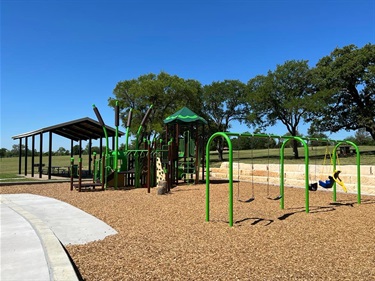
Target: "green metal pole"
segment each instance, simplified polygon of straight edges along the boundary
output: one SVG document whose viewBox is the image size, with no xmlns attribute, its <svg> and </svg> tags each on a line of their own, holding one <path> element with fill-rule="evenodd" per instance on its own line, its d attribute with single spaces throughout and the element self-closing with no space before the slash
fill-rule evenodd
<svg viewBox="0 0 375 281">
<path fill-rule="evenodd" d="M 284 198 L 285 200 L 284 191 L 284 150 L 286 143 L 290 140 L 288 139 L 284 141 L 283 142 L 280 148 L 280 197 L 281 195 L 280 204 L 280 208 L 283 209 L 284 209 Z"/>
<path fill-rule="evenodd" d="M 336 153 L 337 149 L 341 144 L 346 143 L 352 145 L 356 150 L 356 156 L 357 176 L 357 203 L 360 204 L 361 204 L 361 183 L 360 176 L 361 178 L 360 165 L 360 152 L 358 146 L 354 143 L 350 141 L 341 141 L 334 147 L 333 156 L 333 163 L 334 161 L 333 169 L 333 173 L 336 169 Z M 333 200 L 335 203 L 337 198 L 336 195 L 336 181 L 333 186 Z"/>
<path fill-rule="evenodd" d="M 233 224 L 233 150 L 231 141 L 229 137 L 227 136 L 225 136 L 226 139 L 228 144 L 229 150 L 229 224 L 232 228 Z"/>
<path fill-rule="evenodd" d="M 290 141 L 289 140 L 293 139 L 297 140 L 302 143 L 304 147 L 305 159 L 305 209 L 306 213 L 309 213 L 309 154 L 308 147 L 306 143 L 302 138 L 298 137 L 294 136 L 296 137 L 290 137 L 284 141 L 280 149 L 280 166 L 281 164 L 280 171 L 280 196 L 281 194 L 280 207 L 282 209 L 284 209 L 284 197 L 285 199 L 284 192 L 284 150 L 286 143 Z"/>
<path fill-rule="evenodd" d="M 117 189 L 118 187 L 118 140 L 119 128 L 118 130 L 119 122 L 119 106 L 118 101 L 116 101 L 115 108 L 115 130 L 115 145 L 114 168 L 114 189 Z"/>
<path fill-rule="evenodd" d="M 305 212 L 308 213 L 309 213 L 309 152 L 307 143 L 301 138 L 297 136 L 295 136 L 294 139 L 297 140 L 302 143 L 304 147 L 305 157 Z"/>
<path fill-rule="evenodd" d="M 356 150 L 356 156 L 357 174 L 357 203 L 360 204 L 361 204 L 361 180 L 360 163 L 360 152 L 358 146 L 354 143 L 350 141 L 347 141 L 345 142 L 353 146 Z"/>
<path fill-rule="evenodd" d="M 333 161 L 333 169 L 332 174 L 334 173 L 336 169 L 336 164 L 337 156 L 336 152 L 339 145 L 340 146 L 342 142 L 340 142 L 334 146 L 332 154 L 333 158 L 332 157 Z M 336 202 L 337 198 L 336 191 L 337 193 L 336 183 L 334 180 L 333 189 L 333 202 Z"/>
<path fill-rule="evenodd" d="M 212 135 L 209 139 L 206 146 L 206 221 L 209 221 L 209 182 L 210 184 L 209 177 L 210 154 L 210 145 L 213 139 L 216 137 L 220 136 L 226 139 L 229 149 L 229 204 L 228 208 L 229 218 L 229 224 L 232 228 L 233 224 L 233 149 L 231 141 L 229 137 L 226 133 L 222 132 L 217 132 Z"/>
<path fill-rule="evenodd" d="M 129 136 L 129 132 L 130 128 L 132 113 L 132 109 L 130 109 L 128 117 L 128 120 L 126 129 L 125 140 L 126 140 L 125 147 L 125 151 L 129 150 L 128 149 Z"/>
<path fill-rule="evenodd" d="M 210 181 L 210 144 L 212 140 L 212 136 L 211 136 L 207 143 L 206 148 L 206 198 L 205 203 L 206 209 L 206 220 L 208 223 L 209 219 L 209 205 L 210 191 L 209 187 Z"/>
</svg>

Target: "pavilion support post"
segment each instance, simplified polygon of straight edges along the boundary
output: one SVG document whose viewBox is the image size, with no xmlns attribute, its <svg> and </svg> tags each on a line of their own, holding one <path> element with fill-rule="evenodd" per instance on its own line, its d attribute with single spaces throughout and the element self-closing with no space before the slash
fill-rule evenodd
<svg viewBox="0 0 375 281">
<path fill-rule="evenodd" d="M 74 190 L 73 189 L 73 184 L 74 180 L 73 177 L 74 177 L 73 173 L 74 161 L 74 157 L 71 157 L 70 160 L 70 191 Z"/>
<path fill-rule="evenodd" d="M 48 177 L 49 181 L 51 179 L 52 165 L 52 131 L 50 131 L 49 134 L 49 144 L 48 161 Z"/>
<path fill-rule="evenodd" d="M 91 170 L 92 160 L 92 140 L 90 137 L 89 141 L 88 154 L 88 172 L 90 176 L 92 174 Z"/>
<path fill-rule="evenodd" d="M 24 173 L 25 177 L 27 175 L 28 165 L 27 166 L 28 162 L 27 164 L 28 156 L 28 137 L 25 137 L 25 154 L 24 169 Z"/>
<path fill-rule="evenodd" d="M 79 160 L 79 164 L 78 168 L 79 172 L 79 181 L 78 186 L 79 192 L 81 192 L 82 178 L 82 159 L 80 156 Z"/>
<path fill-rule="evenodd" d="M 31 159 L 31 176 L 34 177 L 34 167 L 35 163 L 34 159 L 35 155 L 35 135 L 32 135 L 32 144 Z"/>
<path fill-rule="evenodd" d="M 39 156 L 39 178 L 42 178 L 42 170 L 43 162 L 42 164 L 43 160 L 43 133 L 40 133 L 40 139 Z"/>
<path fill-rule="evenodd" d="M 79 158 L 83 157 L 82 156 L 82 140 L 79 140 Z"/>
<path fill-rule="evenodd" d="M 22 158 L 22 148 L 21 150 L 22 146 L 22 138 L 20 138 L 19 141 L 19 166 L 18 164 L 19 168 L 19 174 L 21 174 Z"/>
<path fill-rule="evenodd" d="M 71 138 L 71 144 L 70 157 L 73 157 L 74 155 L 73 151 L 74 147 L 74 142 Z"/>
</svg>

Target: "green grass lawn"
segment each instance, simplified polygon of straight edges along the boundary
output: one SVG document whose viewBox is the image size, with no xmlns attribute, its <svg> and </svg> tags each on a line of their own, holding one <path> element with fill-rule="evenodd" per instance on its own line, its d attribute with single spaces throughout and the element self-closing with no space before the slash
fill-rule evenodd
<svg viewBox="0 0 375 281">
<path fill-rule="evenodd" d="M 26 180 L 31 180 L 23 178 L 24 172 L 24 165 L 25 167 L 24 157 L 22 157 L 21 168 L 21 175 L 19 175 L 19 157 L 12 157 L 10 158 L 0 158 L 0 178 L 1 182 L 15 181 Z M 70 166 L 70 156 L 52 156 L 52 166 L 66 167 Z M 83 154 L 82 159 L 82 163 L 83 169 L 88 169 L 88 156 Z M 27 166 L 28 166 L 27 173 L 31 174 L 32 169 L 31 164 L 31 157 L 28 157 L 28 161 Z M 45 169 L 48 165 L 48 156 L 43 156 L 42 163 L 45 164 Z M 34 157 L 34 163 L 39 163 L 39 156 Z M 34 174 L 37 175 L 38 173 L 38 169 L 36 166 L 34 169 Z M 78 155 L 75 158 L 75 164 L 78 164 Z"/>
<path fill-rule="evenodd" d="M 234 151 L 234 162 L 264 164 L 271 163 L 279 163 L 279 149 L 261 149 Z M 0 178 L 1 182 L 8 181 L 22 180 L 24 178 L 18 174 L 18 169 L 19 161 L 18 157 L 14 157 L 10 158 L 0 158 Z M 326 156 L 326 160 L 325 164 L 331 164 L 329 154 L 326 154 L 326 147 L 324 146 L 311 148 L 309 150 L 310 164 L 320 165 L 324 163 L 324 159 Z M 375 165 L 375 146 L 363 146 L 359 147 L 361 155 L 360 161 L 362 165 Z M 301 146 L 299 150 L 300 159 L 294 159 L 293 156 L 292 148 L 285 148 L 284 153 L 285 164 L 304 164 L 304 150 Z M 52 156 L 52 166 L 67 167 L 70 165 L 70 156 Z M 338 157 L 337 164 L 344 165 L 356 165 L 356 155 L 351 155 L 346 157 Z M 217 152 L 213 151 L 210 157 L 211 167 L 218 167 L 222 164 L 218 159 Z M 88 169 L 88 155 L 82 155 L 82 163 L 83 169 Z M 28 157 L 28 174 L 31 174 L 31 157 Z M 43 162 L 47 167 L 48 163 L 48 156 L 43 156 Z M 24 158 L 22 158 L 21 167 L 22 174 L 24 174 Z M 227 150 L 224 154 L 224 161 L 228 161 L 228 153 Z M 34 160 L 35 164 L 39 162 L 39 155 Z M 78 164 L 78 155 L 75 158 L 75 164 Z M 34 168 L 34 173 L 38 174 L 37 168 Z"/>
<path fill-rule="evenodd" d="M 279 163 L 280 155 L 280 150 L 277 148 L 273 149 L 261 149 L 249 150 L 233 151 L 233 161 L 235 162 L 260 164 L 275 163 Z M 331 160 L 329 152 L 332 152 L 332 147 L 327 150 L 326 146 L 321 146 L 319 147 L 313 147 L 313 149 L 309 148 L 309 160 L 311 164 L 321 165 L 324 164 L 330 164 Z M 375 146 L 361 146 L 359 148 L 361 157 L 359 162 L 363 165 L 375 165 Z M 299 149 L 299 159 L 294 159 L 292 148 L 285 148 L 284 153 L 284 164 L 305 164 L 304 154 L 304 150 L 301 146 Z M 337 160 L 337 164 L 346 165 L 356 165 L 356 155 L 348 155 L 350 156 L 342 157 L 338 156 Z M 210 160 L 212 164 L 212 167 L 219 167 L 221 163 L 218 159 L 217 152 L 211 152 Z M 227 150 L 224 154 L 224 161 L 228 161 L 228 153 Z"/>
</svg>

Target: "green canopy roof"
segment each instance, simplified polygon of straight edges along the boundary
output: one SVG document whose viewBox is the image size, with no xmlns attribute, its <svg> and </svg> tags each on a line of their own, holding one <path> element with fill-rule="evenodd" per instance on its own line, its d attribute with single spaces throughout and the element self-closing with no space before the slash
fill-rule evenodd
<svg viewBox="0 0 375 281">
<path fill-rule="evenodd" d="M 164 121 L 165 124 L 170 123 L 200 123 L 207 124 L 207 121 L 201 117 L 199 116 L 188 108 L 187 107 L 183 107 L 183 108 L 166 118 Z"/>
</svg>

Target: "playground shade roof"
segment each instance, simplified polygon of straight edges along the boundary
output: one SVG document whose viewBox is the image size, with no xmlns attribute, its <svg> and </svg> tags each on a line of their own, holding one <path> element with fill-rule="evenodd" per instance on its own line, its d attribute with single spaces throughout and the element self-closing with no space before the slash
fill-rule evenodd
<svg viewBox="0 0 375 281">
<path fill-rule="evenodd" d="M 172 123 L 194 123 L 207 124 L 206 120 L 199 116 L 188 108 L 187 107 L 183 107 L 178 111 L 163 120 L 165 124 Z"/>
<path fill-rule="evenodd" d="M 29 132 L 17 135 L 12 137 L 14 140 L 44 133 L 51 132 L 74 141 L 94 139 L 104 138 L 105 137 L 102 126 L 101 127 L 100 123 L 90 118 L 86 117 L 87 118 L 83 118 L 59 124 L 52 126 Z M 112 137 L 115 136 L 115 129 L 111 127 L 106 126 L 108 137 Z M 125 134 L 119 130 L 118 136 L 122 136 Z"/>
</svg>

